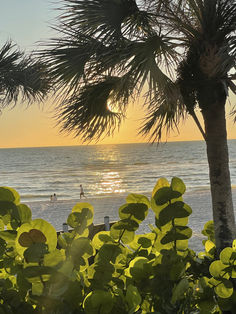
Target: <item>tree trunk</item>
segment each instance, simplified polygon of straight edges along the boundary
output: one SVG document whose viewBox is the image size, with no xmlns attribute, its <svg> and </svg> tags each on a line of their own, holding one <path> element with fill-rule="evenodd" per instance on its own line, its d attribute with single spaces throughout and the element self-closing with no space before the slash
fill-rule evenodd
<svg viewBox="0 0 236 314">
<path fill-rule="evenodd" d="M 202 110 L 205 125 L 205 129 L 208 161 L 209 165 L 209 171 L 211 190 L 213 214 L 216 244 L 218 255 L 223 248 L 232 245 L 232 240 L 234 240 L 236 235 L 234 211 L 233 207 L 229 164 L 227 138 L 225 112 L 225 108 L 224 104 L 218 104 L 214 106 L 211 106 Z"/>
</svg>

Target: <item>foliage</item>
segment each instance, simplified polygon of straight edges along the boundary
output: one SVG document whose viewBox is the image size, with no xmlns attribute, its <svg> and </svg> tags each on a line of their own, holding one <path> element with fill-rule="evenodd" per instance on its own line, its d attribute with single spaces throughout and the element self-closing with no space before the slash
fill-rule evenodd
<svg viewBox="0 0 236 314">
<path fill-rule="evenodd" d="M 159 179 L 153 190 L 150 201 L 145 195 L 131 194 L 127 196 L 126 203 L 119 208 L 120 220 L 113 224 L 110 231 L 103 231 L 96 234 L 93 239 L 89 239 L 89 228 L 93 220 L 93 207 L 88 203 L 77 203 L 66 221 L 71 228 L 70 232 L 61 233 L 57 240 L 57 233 L 53 226 L 41 219 L 32 220 L 30 208 L 20 203 L 20 196 L 15 190 L 5 187 L 0 187 L 0 313 L 35 313 L 40 314 L 73 313 L 118 313 L 220 313 L 225 310 L 233 312 L 236 305 L 236 292 L 233 288 L 233 280 L 236 276 L 236 239 L 231 247 L 225 248 L 220 255 L 220 259 L 215 258 L 214 234 L 211 221 L 206 224 L 202 233 L 208 237 L 203 242 L 205 250 L 198 254 L 188 247 L 188 241 L 193 231 L 187 226 L 188 218 L 192 211 L 189 205 L 184 202 L 183 197 L 185 186 L 181 179 L 174 177 L 170 183 L 164 178 Z M 155 224 L 149 226 L 151 231 L 146 234 L 136 234 L 139 224 L 144 221 L 150 208 L 155 212 Z"/>
<path fill-rule="evenodd" d="M 31 103 L 37 101 L 41 101 L 44 99 L 51 87 L 51 81 L 49 77 L 49 73 L 44 63 L 39 59 L 33 58 L 33 56 L 27 56 L 14 44 L 10 41 L 8 41 L 0 48 L 0 110 L 10 105 L 14 106 L 20 100 L 23 102 Z"/>
</svg>

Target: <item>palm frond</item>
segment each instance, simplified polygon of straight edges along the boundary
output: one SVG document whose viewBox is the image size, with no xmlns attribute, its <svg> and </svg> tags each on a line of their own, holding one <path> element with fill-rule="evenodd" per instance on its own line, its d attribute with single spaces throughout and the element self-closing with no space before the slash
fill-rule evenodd
<svg viewBox="0 0 236 314">
<path fill-rule="evenodd" d="M 147 102 L 146 100 L 148 114 L 143 118 L 143 124 L 140 130 L 139 134 L 146 136 L 148 136 L 149 140 L 153 142 L 157 142 L 161 141 L 164 131 L 167 137 L 171 130 L 178 130 L 178 126 L 181 120 L 184 120 L 186 114 L 186 110 L 179 89 L 178 85 L 171 81 L 166 84 L 165 89 L 162 93 L 158 92 L 158 91 L 152 95 L 147 95 Z"/>
<path fill-rule="evenodd" d="M 111 77 L 107 77 L 102 82 L 91 85 L 91 84 L 83 87 L 78 96 L 74 95 L 66 100 L 63 104 L 58 107 L 57 119 L 62 132 L 69 132 L 81 137 L 83 141 L 99 140 L 103 136 L 107 136 L 112 135 L 115 129 L 119 126 L 121 121 L 124 116 L 124 113 L 116 113 L 108 109 L 108 103 L 110 98 L 110 94 L 119 80 L 119 78 Z"/>
<path fill-rule="evenodd" d="M 26 57 L 12 42 L 7 42 L 0 51 L 0 99 L 1 107 L 4 107 L 10 104 L 14 106 L 19 99 L 24 102 L 30 103 L 36 101 L 41 101 L 47 94 L 51 87 L 50 78 L 45 65 L 39 60 L 37 60 L 30 56 Z"/>
<path fill-rule="evenodd" d="M 135 0 L 65 0 L 66 12 L 61 16 L 61 20 L 69 27 L 73 26 L 89 36 L 93 36 L 96 34 L 97 37 L 102 38 L 104 42 L 108 41 L 114 36 L 120 36 L 121 32 L 121 25 L 124 19 L 131 15 L 138 10 Z"/>
</svg>

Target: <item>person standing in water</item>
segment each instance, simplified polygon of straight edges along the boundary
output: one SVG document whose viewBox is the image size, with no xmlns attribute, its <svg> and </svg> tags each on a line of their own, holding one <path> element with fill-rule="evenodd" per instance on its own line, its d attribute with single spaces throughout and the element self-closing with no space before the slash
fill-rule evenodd
<svg viewBox="0 0 236 314">
<path fill-rule="evenodd" d="M 85 196 L 82 184 L 80 184 L 80 198 L 81 200 L 82 196 L 86 198 L 86 196 Z"/>
</svg>

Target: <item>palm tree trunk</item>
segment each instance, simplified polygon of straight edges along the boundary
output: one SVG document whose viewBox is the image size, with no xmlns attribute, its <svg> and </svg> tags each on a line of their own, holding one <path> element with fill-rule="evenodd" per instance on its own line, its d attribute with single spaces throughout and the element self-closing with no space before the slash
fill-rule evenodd
<svg viewBox="0 0 236 314">
<path fill-rule="evenodd" d="M 216 104 L 218 105 L 208 107 L 208 109 L 202 109 L 203 119 L 204 117 L 206 139 L 208 163 L 209 163 L 209 171 L 211 190 L 213 213 L 215 233 L 216 244 L 218 255 L 223 248 L 232 245 L 232 240 L 236 237 L 235 221 L 232 198 L 231 184 L 229 168 L 227 137 L 225 113 L 225 108 L 224 104 Z"/>
</svg>

